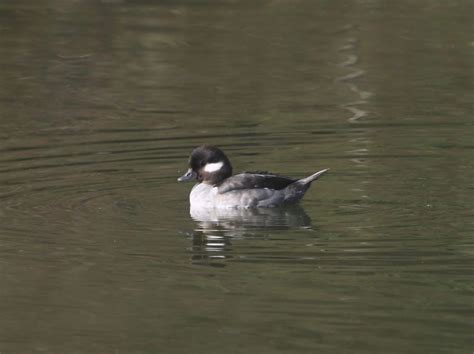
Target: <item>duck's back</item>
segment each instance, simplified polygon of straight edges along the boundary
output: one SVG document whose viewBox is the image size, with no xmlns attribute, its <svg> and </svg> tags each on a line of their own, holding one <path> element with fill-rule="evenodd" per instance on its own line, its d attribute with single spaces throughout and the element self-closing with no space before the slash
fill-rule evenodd
<svg viewBox="0 0 474 354">
<path fill-rule="evenodd" d="M 265 189 L 276 190 L 282 190 L 292 183 L 293 183 L 297 180 L 267 172 L 245 172 L 240 174 L 230 177 L 223 181 L 218 187 L 219 194 L 223 194 L 231 191 L 240 190 Z"/>
</svg>

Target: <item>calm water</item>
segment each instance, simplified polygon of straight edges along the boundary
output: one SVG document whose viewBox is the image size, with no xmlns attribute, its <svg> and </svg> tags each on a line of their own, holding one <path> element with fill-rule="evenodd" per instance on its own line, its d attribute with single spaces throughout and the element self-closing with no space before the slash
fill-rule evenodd
<svg viewBox="0 0 474 354">
<path fill-rule="evenodd" d="M 0 353 L 469 353 L 473 352 L 474 121 L 473 117 L 474 45 L 471 1 L 231 1 L 84 1 L 1 1 L 0 7 Z M 229 154 L 236 171 L 262 169 L 300 177 L 324 168 L 332 171 L 314 184 L 299 208 L 190 215 L 187 199 L 191 186 L 176 183 L 192 147 L 203 143 L 218 144 Z"/>
</svg>

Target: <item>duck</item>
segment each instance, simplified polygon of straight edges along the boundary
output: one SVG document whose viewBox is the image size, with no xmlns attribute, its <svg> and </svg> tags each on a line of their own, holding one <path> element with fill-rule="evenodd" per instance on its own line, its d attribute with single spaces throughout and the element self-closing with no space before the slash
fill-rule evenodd
<svg viewBox="0 0 474 354">
<path fill-rule="evenodd" d="M 190 207 L 195 210 L 199 208 L 269 208 L 299 203 L 313 182 L 326 173 L 330 169 L 323 169 L 307 177 L 299 179 L 287 177 L 265 171 L 243 172 L 232 176 L 233 169 L 230 160 L 220 148 L 210 145 L 203 145 L 196 148 L 191 152 L 188 163 L 189 167 L 185 174 L 178 178 L 177 182 L 184 182 L 194 180 L 198 182 L 192 189 L 189 196 Z"/>
</svg>

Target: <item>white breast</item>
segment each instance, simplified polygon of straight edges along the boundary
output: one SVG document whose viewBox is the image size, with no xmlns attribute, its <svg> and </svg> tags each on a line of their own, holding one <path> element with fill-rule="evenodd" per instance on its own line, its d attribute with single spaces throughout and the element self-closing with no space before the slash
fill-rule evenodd
<svg viewBox="0 0 474 354">
<path fill-rule="evenodd" d="M 192 207 L 198 207 L 211 208 L 215 206 L 216 200 L 216 196 L 218 192 L 218 188 L 204 183 L 201 183 L 194 186 L 191 191 L 190 196 L 190 203 Z"/>
</svg>

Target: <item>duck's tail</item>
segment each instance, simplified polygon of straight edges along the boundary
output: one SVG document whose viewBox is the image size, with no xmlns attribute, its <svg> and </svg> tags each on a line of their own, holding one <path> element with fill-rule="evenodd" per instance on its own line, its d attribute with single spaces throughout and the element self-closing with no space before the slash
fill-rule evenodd
<svg viewBox="0 0 474 354">
<path fill-rule="evenodd" d="M 300 179 L 296 182 L 305 185 L 310 183 L 317 179 L 329 170 L 330 169 L 325 169 L 320 171 L 319 171 L 305 178 Z"/>
<path fill-rule="evenodd" d="M 325 169 L 312 174 L 312 175 L 302 179 L 300 179 L 289 185 L 284 189 L 285 197 L 284 196 L 285 203 L 289 204 L 298 202 L 304 195 L 309 188 L 312 182 L 328 171 L 330 169 Z"/>
</svg>

